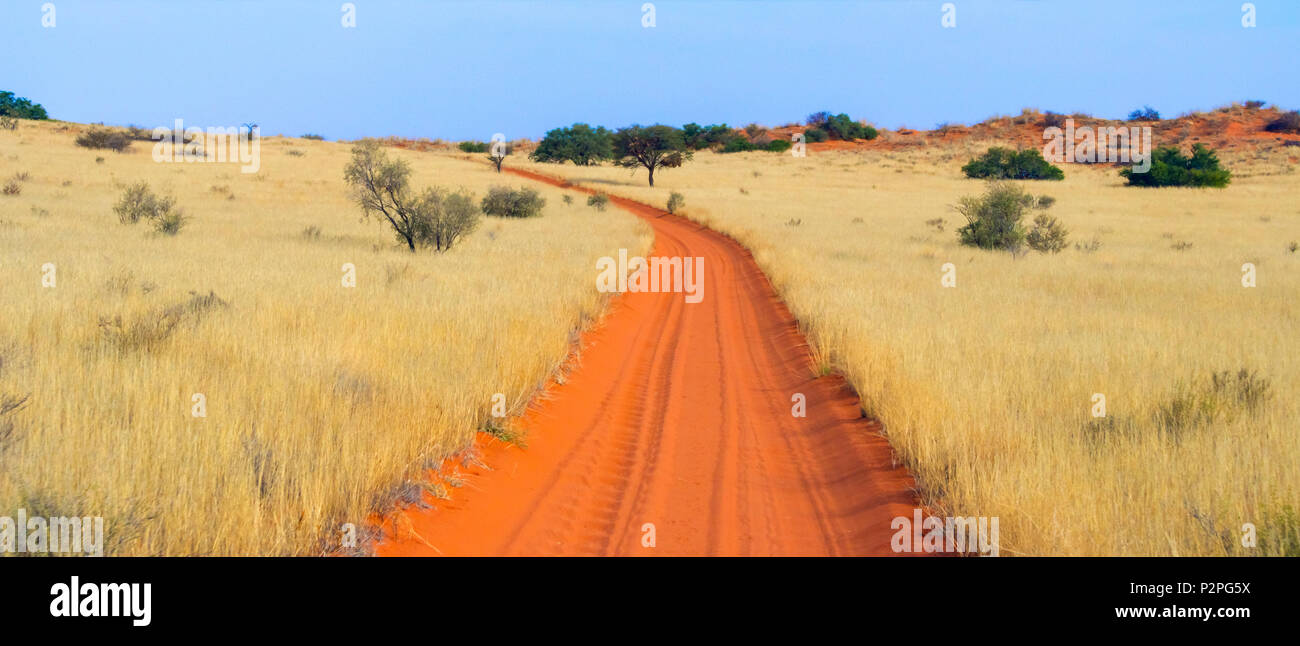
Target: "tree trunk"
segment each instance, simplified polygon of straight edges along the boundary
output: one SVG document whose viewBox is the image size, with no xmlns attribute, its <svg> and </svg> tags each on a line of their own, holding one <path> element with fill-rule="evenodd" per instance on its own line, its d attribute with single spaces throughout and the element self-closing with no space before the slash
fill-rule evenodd
<svg viewBox="0 0 1300 646">
<path fill-rule="evenodd" d="M 649 186 L 652 187 L 654 186 L 654 166 L 648 166 L 649 174 Z"/>
</svg>

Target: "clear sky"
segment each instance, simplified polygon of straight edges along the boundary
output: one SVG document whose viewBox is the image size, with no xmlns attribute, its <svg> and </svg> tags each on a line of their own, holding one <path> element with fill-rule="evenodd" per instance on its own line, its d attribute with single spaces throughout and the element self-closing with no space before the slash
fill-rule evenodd
<svg viewBox="0 0 1300 646">
<path fill-rule="evenodd" d="M 553 127 L 580 121 L 614 127 L 634 123 L 786 124 L 819 110 L 841 111 L 884 127 L 932 128 L 939 122 L 970 123 L 1029 107 L 1115 118 L 1147 103 L 1167 116 L 1253 98 L 1300 109 L 1300 0 L 1254 0 L 1256 28 L 1242 27 L 1243 0 L 954 0 L 956 28 L 943 28 L 943 1 L 901 0 L 740 2 L 735 0 L 655 1 L 655 27 L 642 27 L 644 0 L 381 1 L 354 0 L 356 27 L 343 27 L 342 1 L 53 0 L 55 27 L 42 27 L 43 0 L 2 0 L 0 9 L 0 87 L 43 104 L 55 119 L 157 127 L 183 118 L 186 126 L 232 126 L 257 121 L 265 134 L 320 133 L 332 139 L 390 135 L 455 139 L 536 137 Z"/>
</svg>

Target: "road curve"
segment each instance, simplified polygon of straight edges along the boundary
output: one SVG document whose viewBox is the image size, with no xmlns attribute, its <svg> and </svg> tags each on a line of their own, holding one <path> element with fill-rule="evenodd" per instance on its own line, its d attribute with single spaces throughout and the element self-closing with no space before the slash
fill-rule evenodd
<svg viewBox="0 0 1300 646">
<path fill-rule="evenodd" d="M 911 476 L 897 464 L 876 423 L 864 417 L 855 395 L 839 376 L 815 377 L 813 363 L 795 321 L 749 253 L 735 241 L 695 223 L 633 201 L 611 196 L 612 203 L 649 221 L 656 235 L 651 256 L 704 257 L 703 302 L 688 303 L 681 293 L 627 293 L 616 299 L 603 322 L 584 337 L 580 359 L 562 383 L 551 384 L 515 424 L 526 432 L 526 449 L 483 438 L 475 462 L 448 461 L 464 484 L 451 490 L 451 500 L 430 500 L 432 507 L 403 509 L 386 519 L 377 555 L 890 555 L 891 520 L 917 508 Z M 591 193 L 544 175 L 513 169 L 515 175 Z M 806 397 L 806 417 L 792 415 L 792 397 L 799 392 Z"/>
</svg>

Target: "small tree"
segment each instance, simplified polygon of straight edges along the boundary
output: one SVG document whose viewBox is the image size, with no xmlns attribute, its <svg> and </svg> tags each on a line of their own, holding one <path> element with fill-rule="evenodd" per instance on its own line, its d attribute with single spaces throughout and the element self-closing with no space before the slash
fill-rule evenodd
<svg viewBox="0 0 1300 646">
<path fill-rule="evenodd" d="M 1030 248 L 1043 253 L 1058 253 L 1068 245 L 1068 232 L 1058 220 L 1044 212 L 1037 215 L 1034 220 L 1034 224 L 1026 236 L 1026 242 Z"/>
<path fill-rule="evenodd" d="M 981 179 L 1009 179 L 1060 180 L 1064 178 L 1064 173 L 1060 168 L 1049 163 L 1043 157 L 1041 151 L 1034 149 L 1028 149 L 1017 151 L 1000 147 L 990 147 L 983 156 L 972 160 L 961 168 L 967 177 Z"/>
<path fill-rule="evenodd" d="M 614 135 L 612 145 L 617 165 L 634 170 L 639 167 L 647 168 L 649 175 L 649 186 L 654 187 L 654 171 L 659 168 L 679 168 L 694 155 L 687 147 L 681 130 L 665 125 L 640 126 L 633 125 L 619 130 Z"/>
<path fill-rule="evenodd" d="M 489 144 L 489 149 L 486 158 L 495 165 L 496 172 L 500 173 L 505 158 L 512 153 L 512 145 L 502 140 L 495 140 Z"/>
<path fill-rule="evenodd" d="M 487 216 L 525 218 L 540 215 L 546 201 L 536 190 L 527 188 L 513 189 L 502 186 L 493 186 L 481 202 L 481 209 Z"/>
<path fill-rule="evenodd" d="M 438 251 L 449 249 L 458 239 L 472 230 L 478 221 L 478 210 L 469 196 L 460 193 L 450 194 L 439 188 L 430 188 L 418 196 L 411 196 L 409 185 L 410 167 L 404 160 L 390 160 L 376 140 L 365 140 L 353 146 L 351 163 L 344 170 L 344 179 L 352 189 L 352 197 L 363 209 L 363 218 L 377 217 L 389 224 L 400 242 L 404 242 L 413 254 L 419 246 L 432 246 Z"/>
<path fill-rule="evenodd" d="M 1133 121 L 1160 121 L 1160 113 L 1150 106 L 1144 106 L 1143 108 L 1132 111 L 1128 116 L 1128 120 Z"/>
<path fill-rule="evenodd" d="M 1231 182 L 1231 174 L 1229 170 L 1221 168 L 1217 155 L 1210 149 L 1202 144 L 1198 143 L 1193 145 L 1191 157 L 1184 156 L 1177 147 L 1159 147 L 1152 154 L 1150 169 L 1144 173 L 1136 172 L 1131 168 L 1121 170 L 1120 175 L 1127 179 L 1127 185 L 1149 187 L 1172 186 L 1186 186 L 1223 188 Z"/>
<path fill-rule="evenodd" d="M 531 159 L 538 162 L 559 163 L 569 161 L 579 166 L 595 165 L 613 156 L 612 143 L 612 134 L 604 127 L 593 128 L 586 123 L 575 123 L 571 127 L 553 129 L 547 133 L 530 155 Z"/>
<path fill-rule="evenodd" d="M 1025 213 L 1034 203 L 1034 197 L 1008 181 L 991 182 L 983 197 L 964 196 L 955 209 L 966 218 L 968 224 L 958 229 L 961 244 L 988 249 L 1015 250 L 1025 239 L 1026 234 L 1021 222 Z"/>
<path fill-rule="evenodd" d="M 677 211 L 684 206 L 684 196 L 677 192 L 672 192 L 667 202 L 666 208 L 669 213 L 676 214 Z"/>
</svg>

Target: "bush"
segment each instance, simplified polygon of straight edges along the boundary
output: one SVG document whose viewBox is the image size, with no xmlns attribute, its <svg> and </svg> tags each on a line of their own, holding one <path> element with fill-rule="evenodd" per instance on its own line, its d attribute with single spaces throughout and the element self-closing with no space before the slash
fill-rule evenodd
<svg viewBox="0 0 1300 646">
<path fill-rule="evenodd" d="M 609 201 L 608 197 L 602 193 L 597 193 L 590 196 L 587 201 L 587 205 L 595 208 L 599 211 L 604 211 Z"/>
<path fill-rule="evenodd" d="M 0 91 L 0 116 L 37 120 L 47 120 L 48 116 L 45 109 L 40 104 L 36 104 L 23 97 L 16 97 L 12 91 Z"/>
<path fill-rule="evenodd" d="M 415 244 L 433 248 L 439 252 L 448 250 L 462 237 L 472 232 L 477 226 L 481 210 L 474 202 L 471 195 L 463 191 L 453 193 L 436 186 L 427 189 L 412 206 L 410 228 Z"/>
<path fill-rule="evenodd" d="M 684 206 L 684 196 L 676 192 L 672 192 L 667 202 L 666 208 L 669 213 L 676 214 L 678 210 Z"/>
<path fill-rule="evenodd" d="M 859 123 L 843 113 L 833 115 L 825 111 L 810 114 L 806 123 L 813 128 L 825 132 L 829 137 L 849 141 L 861 138 L 870 140 L 878 137 L 878 131 L 873 127 Z M 810 136 L 808 141 L 814 141 Z"/>
<path fill-rule="evenodd" d="M 15 196 L 20 194 L 22 189 L 21 182 L 15 177 L 11 177 L 0 189 L 0 193 L 9 196 Z"/>
<path fill-rule="evenodd" d="M 1193 146 L 1193 153 L 1190 158 L 1181 154 L 1177 147 L 1160 147 L 1152 154 L 1151 165 L 1147 173 L 1135 173 L 1132 168 L 1120 170 L 1120 175 L 1128 180 L 1128 185 L 1150 187 L 1173 186 L 1213 187 L 1220 188 L 1227 186 L 1231 179 L 1230 171 L 1221 168 L 1216 154 L 1204 145 L 1198 143 Z"/>
<path fill-rule="evenodd" d="M 828 140 L 829 136 L 825 130 L 816 127 L 812 127 L 805 130 L 804 133 L 806 142 L 824 142 Z"/>
<path fill-rule="evenodd" d="M 1034 225 L 1026 236 L 1026 242 L 1030 248 L 1043 253 L 1059 253 L 1067 246 L 1068 231 L 1061 225 L 1057 219 L 1044 213 L 1035 216 Z"/>
<path fill-rule="evenodd" d="M 1265 126 L 1265 130 L 1271 132 L 1300 132 L 1300 111 L 1291 111 L 1281 115 L 1279 118 L 1272 121 Z"/>
<path fill-rule="evenodd" d="M 1049 111 L 1044 114 L 1044 119 L 1043 123 L 1044 127 L 1064 127 L 1067 117 L 1068 116 Z"/>
<path fill-rule="evenodd" d="M 789 150 L 792 146 L 792 142 L 784 139 L 775 139 L 769 142 L 768 142 L 764 149 L 770 152 L 784 152 Z"/>
<path fill-rule="evenodd" d="M 1128 121 L 1159 121 L 1161 117 L 1158 111 L 1149 106 L 1144 106 L 1143 108 L 1132 111 L 1128 116 Z"/>
<path fill-rule="evenodd" d="M 1035 202 L 1032 196 L 1011 183 L 998 181 L 990 183 L 987 192 L 981 197 L 968 196 L 961 198 L 956 210 L 966 218 L 968 224 L 958 229 L 960 244 L 987 249 L 1016 250 L 1027 237 L 1021 222 L 1025 213 Z"/>
<path fill-rule="evenodd" d="M 150 220 L 171 219 L 170 215 L 174 211 L 179 215 L 179 210 L 175 209 L 175 201 L 173 197 L 154 195 L 147 182 L 141 181 L 126 188 L 113 210 L 123 224 L 133 224 L 142 219 Z"/>
<path fill-rule="evenodd" d="M 183 227 L 189 218 L 185 216 L 178 210 L 169 210 L 152 220 L 154 229 L 156 232 L 167 235 L 176 235 Z"/>
<path fill-rule="evenodd" d="M 471 153 L 484 153 L 488 151 L 488 144 L 484 142 L 474 141 L 459 142 L 458 147 L 462 152 Z"/>
<path fill-rule="evenodd" d="M 706 126 L 701 126 L 695 123 L 688 123 L 682 127 L 683 139 L 688 147 L 697 150 L 723 144 L 735 136 L 732 130 L 725 124 L 717 124 Z"/>
<path fill-rule="evenodd" d="M 562 200 L 566 205 L 570 205 L 574 202 L 572 196 L 566 193 L 562 196 Z"/>
<path fill-rule="evenodd" d="M 546 201 L 536 190 L 527 188 L 513 189 L 501 186 L 493 186 L 481 202 L 480 207 L 484 214 L 497 217 L 529 218 L 539 215 Z"/>
<path fill-rule="evenodd" d="M 322 141 L 326 138 L 321 135 L 317 134 L 308 133 L 301 136 L 301 139 L 317 141 Z"/>
<path fill-rule="evenodd" d="M 725 153 L 745 152 L 754 150 L 755 146 L 748 140 L 741 136 L 737 136 L 728 140 L 723 146 L 720 152 Z"/>
<path fill-rule="evenodd" d="M 0 116 L 0 129 L 9 130 L 13 131 L 17 129 L 18 125 L 17 119 L 9 116 Z"/>
<path fill-rule="evenodd" d="M 405 160 L 389 158 L 378 141 L 369 138 L 353 145 L 351 161 L 344 171 L 344 179 L 352 190 L 352 198 L 362 208 L 364 219 L 373 217 L 390 226 L 398 241 L 406 244 L 413 254 L 419 246 L 432 247 L 439 252 L 449 250 L 455 242 L 476 228 L 480 209 L 466 193 L 450 193 L 439 187 L 428 188 L 417 197 L 413 195 L 409 180 L 411 169 Z"/>
<path fill-rule="evenodd" d="M 1249 100 L 1245 102 L 1245 106 L 1247 109 L 1256 110 L 1263 108 L 1266 104 L 1266 101 L 1254 100 Z"/>
<path fill-rule="evenodd" d="M 108 149 L 117 152 L 123 152 L 131 146 L 131 138 L 125 133 L 99 128 L 93 126 L 76 138 L 75 142 L 79 146 L 91 149 Z"/>
<path fill-rule="evenodd" d="M 1063 171 L 1045 160 L 1038 149 L 1026 149 L 1017 152 L 1006 148 L 992 147 L 982 157 L 972 160 L 961 168 L 968 178 L 987 179 L 1010 179 L 1061 180 L 1064 176 Z"/>
<path fill-rule="evenodd" d="M 1212 373 L 1206 378 L 1180 384 L 1168 401 L 1158 405 L 1154 415 L 1156 423 L 1165 431 L 1176 436 L 1187 429 L 1228 422 L 1243 414 L 1254 414 L 1263 408 L 1273 397 L 1270 381 L 1251 370 L 1241 369 L 1234 373 L 1226 371 Z"/>
</svg>

